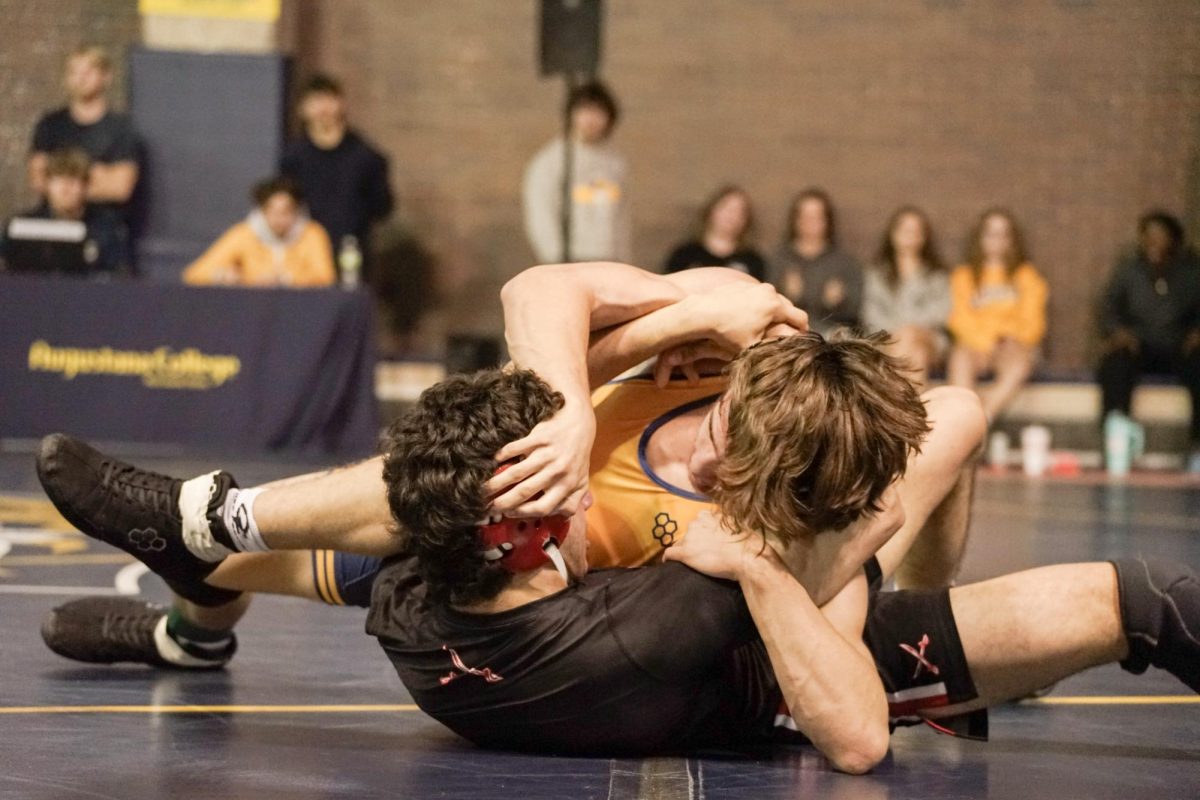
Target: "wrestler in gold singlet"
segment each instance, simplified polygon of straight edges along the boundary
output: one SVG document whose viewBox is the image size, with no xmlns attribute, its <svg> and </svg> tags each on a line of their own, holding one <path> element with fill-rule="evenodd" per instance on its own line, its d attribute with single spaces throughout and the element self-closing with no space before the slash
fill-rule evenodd
<svg viewBox="0 0 1200 800">
<path fill-rule="evenodd" d="M 658 427 L 686 412 L 712 402 L 726 387 L 724 376 L 703 378 L 695 385 L 675 381 L 660 389 L 651 378 L 636 378 L 613 382 L 596 390 L 592 396 L 597 425 L 590 466 L 590 488 L 595 502 L 587 513 L 590 568 L 639 566 L 659 560 L 664 548 L 679 540 L 699 513 L 715 509 L 709 498 L 670 484 L 653 473 L 644 457 L 645 445 Z"/>
</svg>

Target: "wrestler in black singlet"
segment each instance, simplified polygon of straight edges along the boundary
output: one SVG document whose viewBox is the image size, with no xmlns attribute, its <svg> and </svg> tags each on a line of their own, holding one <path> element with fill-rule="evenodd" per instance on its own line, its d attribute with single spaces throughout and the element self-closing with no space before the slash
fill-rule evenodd
<svg viewBox="0 0 1200 800">
<path fill-rule="evenodd" d="M 366 631 L 377 637 L 420 709 L 479 746 L 569 754 L 651 754 L 763 743 L 797 736 L 777 726 L 782 697 L 762 643 L 737 584 L 706 577 L 676 562 L 636 569 L 595 570 L 566 590 L 507 612 L 471 615 L 427 600 L 412 558 L 399 557 L 386 563 L 375 581 Z M 974 695 L 944 592 L 925 595 L 899 591 L 881 595 L 895 602 L 874 604 L 866 635 L 890 694 L 917 685 L 948 685 L 948 702 L 960 702 Z M 921 630 L 931 632 L 930 641 L 918 651 L 928 665 L 942 664 L 939 676 L 912 674 L 918 662 L 899 646 L 907 636 L 917 645 Z"/>
</svg>

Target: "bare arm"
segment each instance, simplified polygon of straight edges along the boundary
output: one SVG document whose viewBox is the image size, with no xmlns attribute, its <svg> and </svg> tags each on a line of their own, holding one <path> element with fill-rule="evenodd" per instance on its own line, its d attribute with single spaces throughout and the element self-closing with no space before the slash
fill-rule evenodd
<svg viewBox="0 0 1200 800">
<path fill-rule="evenodd" d="M 88 200 L 94 202 L 127 203 L 131 197 L 138 178 L 138 167 L 136 161 L 120 161 L 111 163 L 95 163 L 90 167 L 88 175 Z"/>
<path fill-rule="evenodd" d="M 27 164 L 27 177 L 29 187 L 35 192 L 40 195 L 44 195 L 46 184 L 46 171 L 48 156 L 45 152 L 34 151 L 30 154 Z"/>
<path fill-rule="evenodd" d="M 868 771 L 885 756 L 888 746 L 888 710 L 882 683 L 861 642 L 862 622 L 865 618 L 865 578 L 858 576 L 844 593 L 838 596 L 828 612 L 846 628 L 845 634 L 833 625 L 770 547 L 757 536 L 730 537 L 713 518 L 700 519 L 690 525 L 687 537 L 665 552 L 665 560 L 676 560 L 714 577 L 738 580 L 791 714 L 798 727 L 838 769 L 857 774 Z"/>
<path fill-rule="evenodd" d="M 508 282 L 501 291 L 505 322 L 505 334 L 511 358 L 517 366 L 533 370 L 569 400 L 588 400 L 590 393 L 586 364 L 590 333 L 624 323 L 679 301 L 685 296 L 685 291 L 666 278 L 628 265 L 609 262 L 537 266 L 524 271 Z"/>
<path fill-rule="evenodd" d="M 593 387 L 601 385 L 617 375 L 647 359 L 686 345 L 692 347 L 689 351 L 723 360 L 730 360 L 743 349 L 761 340 L 773 326 L 781 325 L 803 330 L 807 324 L 807 315 L 797 309 L 769 284 L 737 281 L 730 283 L 713 283 L 707 291 L 689 293 L 678 302 L 613 328 L 594 334 L 588 354 L 589 377 Z M 657 372 L 665 380 L 678 359 L 662 361 Z"/>
<path fill-rule="evenodd" d="M 515 366 L 532 370 L 564 396 L 564 407 L 525 437 L 502 448 L 496 455 L 497 462 L 522 459 L 484 487 L 493 498 L 493 510 L 512 516 L 542 516 L 553 513 L 574 514 L 586 493 L 589 456 L 595 433 L 595 419 L 591 404 L 587 357 L 591 331 L 617 325 L 678 301 L 684 292 L 663 277 L 626 265 L 608 262 L 538 266 L 525 271 L 508 282 L 501 292 L 507 344 Z"/>
<path fill-rule="evenodd" d="M 595 425 L 589 394 L 592 387 L 661 350 L 690 337 L 712 337 L 735 351 L 757 339 L 776 317 L 803 324 L 804 315 L 774 293 L 772 288 L 750 280 L 748 286 L 730 270 L 696 270 L 697 275 L 664 277 L 620 263 L 598 262 L 534 267 L 513 278 L 502 290 L 507 339 L 514 364 L 534 371 L 565 396 L 564 408 L 529 434 L 497 452 L 497 460 L 523 459 L 487 484 L 495 511 L 512 516 L 541 516 L 552 513 L 573 513 L 586 492 L 588 463 Z M 696 291 L 738 280 L 737 302 L 731 303 L 729 294 L 699 299 Z M 686 308 L 671 307 L 690 297 Z M 590 333 L 608 328 L 594 339 Z"/>
</svg>

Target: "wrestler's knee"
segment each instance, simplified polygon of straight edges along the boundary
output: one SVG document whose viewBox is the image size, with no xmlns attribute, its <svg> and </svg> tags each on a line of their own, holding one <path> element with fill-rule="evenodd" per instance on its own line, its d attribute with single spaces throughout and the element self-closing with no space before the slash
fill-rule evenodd
<svg viewBox="0 0 1200 800">
<path fill-rule="evenodd" d="M 955 450 L 961 460 L 965 462 L 974 459 L 981 452 L 987 433 L 987 418 L 979 395 L 972 390 L 953 386 L 941 386 L 925 392 L 921 397 L 925 402 L 929 421 L 932 431 L 929 438 L 937 437 Z"/>
</svg>

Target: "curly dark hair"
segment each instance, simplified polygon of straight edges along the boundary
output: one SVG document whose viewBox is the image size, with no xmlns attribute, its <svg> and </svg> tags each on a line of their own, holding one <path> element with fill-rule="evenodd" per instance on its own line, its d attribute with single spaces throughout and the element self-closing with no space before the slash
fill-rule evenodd
<svg viewBox="0 0 1200 800">
<path fill-rule="evenodd" d="M 531 371 L 494 369 L 450 377 L 423 392 L 414 408 L 398 419 L 388 430 L 384 444 L 384 478 L 390 510 L 404 531 L 408 550 L 416 557 L 418 570 L 432 598 L 457 605 L 467 605 L 492 598 L 507 585 L 511 576 L 498 564 L 484 561 L 477 525 L 487 514 L 488 498 L 484 497 L 483 484 L 495 473 L 495 454 L 505 445 L 527 435 L 533 427 L 562 408 L 564 399 Z"/>
</svg>

